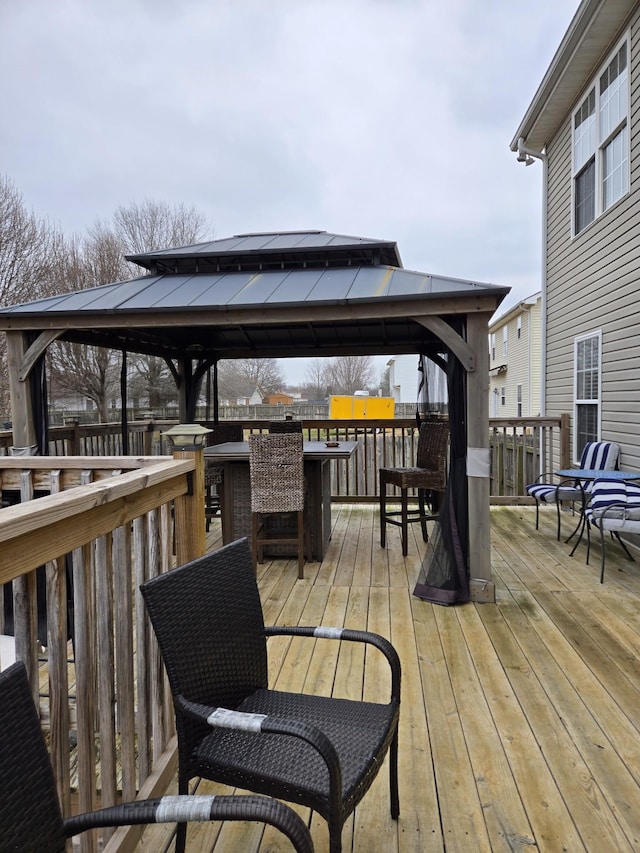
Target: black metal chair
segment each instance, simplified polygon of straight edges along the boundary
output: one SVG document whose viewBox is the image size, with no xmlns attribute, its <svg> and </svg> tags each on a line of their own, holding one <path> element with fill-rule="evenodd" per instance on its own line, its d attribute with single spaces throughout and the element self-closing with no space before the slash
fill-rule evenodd
<svg viewBox="0 0 640 853">
<path fill-rule="evenodd" d="M 141 589 L 164 659 L 174 700 L 179 748 L 179 791 L 186 791 L 189 779 L 199 776 L 310 807 L 328 821 L 331 853 L 340 853 L 342 826 L 371 785 L 389 750 L 391 817 L 398 818 L 397 737 L 400 703 L 400 663 L 396 651 L 386 639 L 370 632 L 317 627 L 265 627 L 249 544 L 246 537 L 143 584 Z M 304 636 L 371 644 L 385 655 L 391 670 L 391 693 L 388 703 L 375 703 L 284 692 L 267 688 L 267 637 L 276 635 Z"/>
<path fill-rule="evenodd" d="M 269 423 L 268 429 L 269 433 L 302 433 L 302 422 L 298 420 L 288 419 L 280 421 L 273 421 Z"/>
<path fill-rule="evenodd" d="M 407 467 L 379 468 L 380 527 L 381 547 L 386 546 L 386 523 L 401 527 L 402 554 L 406 556 L 408 552 L 408 523 L 420 522 L 424 542 L 428 539 L 427 526 L 426 522 L 438 516 L 440 496 L 444 493 L 447 479 L 447 455 L 449 435 L 449 424 L 443 421 L 427 421 L 420 425 L 415 467 Z M 387 508 L 388 499 L 387 486 L 396 486 L 400 491 L 400 510 L 391 510 Z M 411 487 L 417 490 L 418 502 L 417 510 L 408 506 L 408 491 Z M 427 508 L 428 498 L 431 502 L 430 512 Z"/>
<path fill-rule="evenodd" d="M 205 459 L 204 468 L 205 505 L 206 531 L 209 532 L 211 519 L 219 515 L 223 518 L 222 507 L 222 497 L 223 491 L 222 486 L 224 478 L 224 468 L 213 460 Z M 243 430 L 241 424 L 225 423 L 206 424 L 211 431 L 206 437 L 207 447 L 227 442 L 243 441 Z"/>
<path fill-rule="evenodd" d="M 84 831 L 97 828 L 158 823 L 180 823 L 184 821 L 235 820 L 252 820 L 271 824 L 287 835 L 298 853 L 314 853 L 310 833 L 300 818 L 288 806 L 266 797 L 249 795 L 215 796 L 200 795 L 172 796 L 129 802 L 67 818 L 62 818 L 53 772 L 23 662 L 17 662 L 0 674 L 0 851 L 40 851 L 48 853 L 65 853 L 67 839 Z"/>
</svg>

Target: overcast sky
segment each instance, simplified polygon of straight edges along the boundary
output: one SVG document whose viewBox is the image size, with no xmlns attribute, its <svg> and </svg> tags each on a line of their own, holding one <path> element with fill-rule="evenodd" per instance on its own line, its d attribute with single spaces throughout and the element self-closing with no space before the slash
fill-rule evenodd
<svg viewBox="0 0 640 853">
<path fill-rule="evenodd" d="M 71 234 L 82 233 L 98 219 L 109 220 L 117 206 L 147 199 L 194 205 L 209 218 L 215 238 L 250 232 L 312 229 L 396 241 L 405 268 L 512 287 L 504 308 L 540 289 L 542 165 L 520 165 L 508 146 L 579 4 L 577 0 L 539 0 L 531 5 L 509 0 L 0 0 L 0 73 L 1 77 L 0 172 L 15 182 L 27 206 Z"/>
</svg>

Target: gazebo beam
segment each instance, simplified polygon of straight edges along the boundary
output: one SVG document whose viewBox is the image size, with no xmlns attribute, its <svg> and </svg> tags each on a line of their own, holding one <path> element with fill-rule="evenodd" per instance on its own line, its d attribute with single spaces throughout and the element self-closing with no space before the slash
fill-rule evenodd
<svg viewBox="0 0 640 853">
<path fill-rule="evenodd" d="M 8 367 L 12 422 L 13 442 L 13 447 L 27 453 L 37 445 L 37 439 L 29 383 L 28 374 L 22 378 L 23 369 L 29 348 L 27 335 L 19 332 L 6 332 L 7 344 Z"/>
</svg>

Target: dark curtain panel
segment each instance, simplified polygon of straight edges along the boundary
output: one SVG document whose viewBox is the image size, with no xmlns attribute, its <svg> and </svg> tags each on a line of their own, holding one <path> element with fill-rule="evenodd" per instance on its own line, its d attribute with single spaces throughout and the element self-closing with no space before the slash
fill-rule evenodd
<svg viewBox="0 0 640 853">
<path fill-rule="evenodd" d="M 466 373 L 456 357 L 450 352 L 447 356 L 447 378 L 450 436 L 450 456 L 449 475 L 440 509 L 439 519 L 434 523 L 414 593 L 417 597 L 439 604 L 452 604 L 469 601 L 468 540 L 468 505 L 466 463 Z M 455 331 L 464 336 L 465 325 L 460 321 Z"/>
<path fill-rule="evenodd" d="M 45 365 L 45 357 L 41 356 L 29 374 L 29 387 L 36 435 L 37 455 L 49 455 L 48 434 L 49 430 L 47 388 Z M 37 338 L 37 334 L 31 333 L 28 337 L 28 342 L 30 346 Z"/>
<path fill-rule="evenodd" d="M 122 449 L 123 456 L 129 455 L 128 411 L 127 378 L 127 352 L 123 349 L 122 354 L 120 377 L 121 411 L 121 427 Z"/>
</svg>

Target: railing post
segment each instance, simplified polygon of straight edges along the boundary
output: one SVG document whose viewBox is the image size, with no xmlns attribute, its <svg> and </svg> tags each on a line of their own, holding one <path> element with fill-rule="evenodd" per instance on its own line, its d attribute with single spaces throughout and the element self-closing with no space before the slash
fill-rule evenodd
<svg viewBox="0 0 640 853">
<path fill-rule="evenodd" d="M 189 482 L 188 493 L 175 499 L 174 505 L 175 509 L 175 539 L 177 564 L 181 565 L 205 554 L 205 507 L 204 484 L 204 447 L 189 449 L 174 449 L 172 454 L 174 459 L 193 459 L 195 463 L 195 469 L 187 475 Z"/>
<path fill-rule="evenodd" d="M 560 469 L 571 468 L 570 431 L 569 432 L 570 417 L 568 413 L 565 413 L 560 415 Z"/>
</svg>

